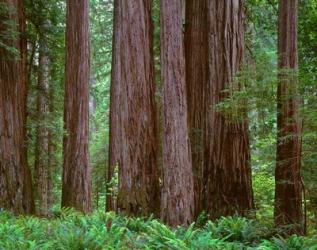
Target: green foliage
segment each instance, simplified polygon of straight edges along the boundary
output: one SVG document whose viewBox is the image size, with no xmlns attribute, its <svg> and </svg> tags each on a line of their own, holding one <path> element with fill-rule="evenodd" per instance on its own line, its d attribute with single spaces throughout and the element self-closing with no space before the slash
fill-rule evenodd
<svg viewBox="0 0 317 250">
<path fill-rule="evenodd" d="M 317 245 L 316 244 L 317 242 L 315 238 L 311 238 L 305 239 L 305 238 L 294 235 L 293 235 L 286 239 L 285 239 L 279 236 L 275 237 L 272 238 L 271 241 L 266 240 L 257 248 L 260 250 L 313 250 L 317 249 Z"/>
<path fill-rule="evenodd" d="M 12 56 L 15 57 L 20 54 L 16 47 L 18 36 L 19 34 L 16 20 L 12 18 L 16 12 L 16 11 L 12 5 L 5 2 L 0 2 L 0 19 L 1 17 L 0 24 L 1 28 L 0 33 L 0 49 L 3 49 L 7 51 L 10 56 L 11 57 L 5 58 L 10 60 Z"/>
<path fill-rule="evenodd" d="M 112 33 L 113 11 L 113 0 L 94 0 L 90 2 L 90 16 L 91 38 L 91 71 L 90 94 L 90 135 L 90 151 L 92 170 L 94 200 L 94 209 L 104 208 L 106 192 L 106 183 L 105 183 L 107 160 L 108 162 L 109 128 L 110 88 L 110 80 L 112 53 Z"/>
<path fill-rule="evenodd" d="M 317 107 L 317 87 L 316 83 L 317 69 L 317 2 L 310 0 L 301 0 L 299 7 L 299 49 L 299 62 L 300 66 L 299 71 L 300 78 L 301 92 L 303 99 L 302 113 L 303 119 L 303 146 L 302 150 L 303 156 L 302 173 L 306 191 L 308 214 L 308 224 L 316 227 L 317 223 L 317 170 L 316 166 L 317 158 Z"/>
<path fill-rule="evenodd" d="M 235 217 L 223 217 L 214 223 L 209 221 L 206 226 L 207 230 L 211 232 L 214 237 L 221 239 L 226 239 L 227 241 L 240 242 L 248 245 L 252 245 L 260 242 L 264 238 L 268 238 L 272 233 L 271 228 L 268 227 L 261 224 L 255 220 L 250 220 L 245 218 Z"/>
<path fill-rule="evenodd" d="M 186 230 L 182 228 L 172 230 L 155 220 L 129 219 L 118 217 L 112 214 L 95 214 L 89 217 L 81 216 L 65 211 L 53 220 L 44 220 L 32 218 L 14 218 L 8 214 L 1 214 L 0 219 L 4 223 L 1 227 L 0 249 L 134 249 L 245 249 L 247 245 L 256 245 L 261 249 L 287 249 L 292 249 L 298 242 L 310 245 L 305 238 L 295 237 L 286 240 L 278 237 L 260 242 L 271 233 L 265 231 L 273 225 L 274 177 L 276 143 L 277 32 L 277 22 L 278 0 L 246 0 L 246 48 L 245 65 L 235 80 L 233 87 L 227 91 L 227 99 L 218 105 L 218 110 L 240 120 L 247 112 L 250 134 L 254 195 L 257 212 L 256 216 L 260 223 L 239 218 L 224 218 L 214 223 L 210 222 L 206 223 L 206 216 L 202 215 L 195 225 Z M 54 182 L 54 210 L 58 210 L 60 206 L 63 126 L 63 100 L 65 44 L 65 22 L 66 6 L 64 0 L 25 0 L 29 60 L 28 136 L 27 146 L 29 166 L 34 167 L 36 135 L 36 127 L 44 125 L 53 133 L 55 147 L 54 156 L 55 165 Z M 90 102 L 90 157 L 92 168 L 94 209 L 103 210 L 106 193 L 105 172 L 108 160 L 109 128 L 110 81 L 112 45 L 113 0 L 90 0 L 91 61 Z M 303 144 L 303 176 L 306 189 L 308 214 L 308 224 L 311 233 L 316 233 L 312 226 L 317 224 L 317 101 L 316 77 L 317 73 L 317 5 L 315 0 L 299 0 L 299 80 L 303 103 L 301 112 L 304 123 Z M 50 69 L 49 84 L 53 91 L 52 103 L 53 109 L 47 120 L 40 125 L 36 118 L 37 74 L 37 55 L 39 51 L 40 38 L 43 34 L 49 53 Z M 158 118 L 162 123 L 160 68 L 160 39 L 159 0 L 153 0 L 152 13 L 154 28 L 154 36 L 153 43 L 157 89 Z M 12 44 L 18 34 L 15 21 L 11 21 L 5 24 L 8 28 L 0 33 L 0 48 L 8 45 L 2 41 L 9 40 Z M 112 192 L 116 195 L 118 179 L 116 174 L 111 183 Z M 0 2 L 0 14 L 9 13 L 7 6 Z M 112 218 L 113 225 L 108 233 L 105 227 L 105 223 Z M 14 46 L 4 47 L 15 52 Z"/>
<path fill-rule="evenodd" d="M 215 222 L 208 221 L 205 226 L 198 228 L 193 224 L 186 229 L 182 227 L 172 229 L 152 218 L 147 219 L 139 218 L 135 219 L 117 216 L 113 213 L 95 213 L 91 215 L 82 215 L 71 210 L 64 210 L 56 214 L 53 219 L 43 219 L 32 217 L 16 217 L 4 211 L 0 211 L 0 249 L 51 249 L 58 250 L 103 249 L 107 250 L 114 249 L 164 249 L 168 250 L 173 249 L 178 250 L 203 249 L 260 249 L 264 250 L 269 249 L 317 249 L 317 242 L 316 238 L 306 238 L 294 235 L 287 239 L 276 236 L 271 238 L 271 229 L 253 220 L 248 220 L 244 218 L 234 217 L 222 218 Z"/>
<path fill-rule="evenodd" d="M 31 170 L 34 170 L 35 160 L 36 132 L 37 128 L 45 128 L 52 134 L 52 141 L 54 149 L 52 155 L 50 156 L 54 166 L 54 170 L 52 174 L 54 185 L 54 203 L 55 207 L 59 207 L 61 194 L 61 171 L 62 159 L 63 121 L 64 97 L 65 45 L 65 33 L 66 7 L 63 0 L 25 0 L 24 5 L 27 28 L 26 34 L 28 45 L 28 99 L 27 108 L 28 112 L 27 119 L 27 139 L 28 163 Z M 44 47 L 47 49 L 47 55 L 49 62 L 48 93 L 44 90 L 38 88 L 38 76 L 39 70 L 38 59 L 39 50 Z M 37 99 L 38 95 L 46 96 L 49 112 L 46 113 L 44 117 L 39 117 L 37 106 Z M 32 172 L 35 177 L 35 171 Z"/>
<path fill-rule="evenodd" d="M 257 214 L 257 219 L 268 224 L 273 224 L 274 190 L 274 172 L 276 161 L 277 113 L 276 109 L 277 73 L 294 74 L 298 79 L 300 98 L 302 103 L 300 113 L 303 122 L 302 143 L 302 172 L 307 208 L 308 229 L 313 232 L 317 224 L 317 170 L 316 166 L 317 158 L 317 138 L 316 134 L 317 128 L 317 87 L 316 83 L 317 69 L 317 45 L 316 41 L 317 33 L 317 2 L 313 0 L 299 0 L 298 32 L 299 70 L 295 72 L 277 72 L 277 38 L 278 0 L 246 0 L 247 29 L 246 36 L 246 57 L 245 64 L 230 87 L 225 92 L 227 98 L 218 105 L 218 111 L 234 119 L 248 120 L 250 130 L 251 154 L 251 164 L 253 172 L 253 184 Z"/>
<path fill-rule="evenodd" d="M 271 226 L 273 221 L 274 195 L 275 188 L 274 190 L 275 184 L 274 177 L 269 173 L 265 173 L 264 171 L 260 171 L 253 174 L 253 184 L 254 200 L 255 202 L 257 219 L 262 223 Z"/>
</svg>

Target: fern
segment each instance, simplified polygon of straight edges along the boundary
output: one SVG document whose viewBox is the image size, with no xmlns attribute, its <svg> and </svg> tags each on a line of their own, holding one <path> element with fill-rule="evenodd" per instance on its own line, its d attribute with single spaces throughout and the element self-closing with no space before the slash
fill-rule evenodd
<svg viewBox="0 0 317 250">
<path fill-rule="evenodd" d="M 237 217 L 224 217 L 215 222 L 207 221 L 205 225 L 198 226 L 195 222 L 187 228 L 180 227 L 173 229 L 152 218 L 129 218 L 110 213 L 94 213 L 86 216 L 68 209 L 56 213 L 54 218 L 44 219 L 33 217 L 15 217 L 6 211 L 0 211 L 0 250 L 14 249 L 18 250 L 31 249 L 77 250 L 84 249 L 101 250 L 122 249 L 175 250 L 203 250 L 208 249 L 223 250 L 254 249 L 263 250 L 298 249 L 317 250 L 317 237 L 303 237 L 295 235 L 288 238 L 277 236 L 270 238 L 272 230 L 253 220 Z M 111 225 L 107 226 L 110 220 Z"/>
</svg>

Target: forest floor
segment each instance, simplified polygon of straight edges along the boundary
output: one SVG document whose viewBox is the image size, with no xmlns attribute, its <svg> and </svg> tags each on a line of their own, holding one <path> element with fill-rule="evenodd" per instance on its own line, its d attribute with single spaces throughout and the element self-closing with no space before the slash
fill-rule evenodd
<svg viewBox="0 0 317 250">
<path fill-rule="evenodd" d="M 130 218 L 118 216 L 113 213 L 95 213 L 88 216 L 84 216 L 70 211 L 66 211 L 55 213 L 53 218 L 49 219 L 44 219 L 33 217 L 25 216 L 15 217 L 9 213 L 0 210 L 0 250 L 36 249 L 73 250 L 90 249 L 94 250 L 103 249 L 173 249 L 177 250 L 198 249 L 217 249 L 221 250 L 226 249 L 236 250 L 241 249 L 257 249 L 261 250 L 272 249 L 292 249 L 296 250 L 298 249 L 317 250 L 317 236 L 304 237 L 293 235 L 287 238 L 283 238 L 276 233 L 271 228 L 253 220 L 248 220 L 244 218 L 234 217 L 222 218 L 215 222 L 197 222 L 193 224 L 187 229 L 180 227 L 174 230 L 154 219 Z"/>
</svg>

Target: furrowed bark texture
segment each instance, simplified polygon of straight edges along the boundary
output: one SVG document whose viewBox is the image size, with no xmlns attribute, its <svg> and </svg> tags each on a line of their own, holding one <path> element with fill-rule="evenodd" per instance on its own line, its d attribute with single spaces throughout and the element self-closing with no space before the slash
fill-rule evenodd
<svg viewBox="0 0 317 250">
<path fill-rule="evenodd" d="M 205 86 L 205 116 L 204 149 L 204 208 L 209 213 L 212 218 L 237 214 L 242 215 L 247 215 L 250 210 L 254 208 L 251 178 L 250 157 L 248 130 L 248 126 L 247 122 L 235 121 L 221 113 L 217 112 L 216 107 L 225 97 L 226 95 L 223 91 L 231 86 L 236 73 L 240 69 L 243 62 L 244 48 L 244 16 L 243 1 L 239 0 L 230 0 L 228 1 L 207 1 L 208 50 L 208 80 Z"/>
<path fill-rule="evenodd" d="M 44 39 L 40 39 L 40 44 L 38 73 L 37 114 L 36 144 L 35 147 L 35 181 L 36 198 L 38 201 L 38 209 L 37 213 L 41 216 L 48 216 L 48 132 L 47 125 L 46 121 L 48 116 L 48 59 L 47 52 Z"/>
<path fill-rule="evenodd" d="M 164 128 L 163 151 L 163 183 L 162 192 L 161 215 L 162 220 L 172 226 L 183 225 L 187 225 L 192 222 L 194 210 L 194 191 L 193 176 L 191 162 L 191 154 L 187 123 L 187 108 L 185 78 L 185 60 L 182 27 L 182 7 L 181 0 L 161 0 L 161 72 L 163 88 L 164 112 Z"/>
<path fill-rule="evenodd" d="M 202 205 L 203 180 L 204 144 L 204 138 L 205 114 L 204 103 L 206 102 L 204 89 L 207 83 L 208 64 L 207 31 L 207 11 L 206 0 L 188 0 L 186 3 L 185 42 L 186 66 L 186 82 L 187 92 L 188 114 L 188 121 L 190 132 L 192 159 L 192 163 L 194 178 L 195 213 L 195 218 L 201 213 L 203 209 Z"/>
<path fill-rule="evenodd" d="M 118 119 L 118 111 L 119 99 L 118 94 L 120 79 L 120 65 L 119 60 L 120 56 L 119 54 L 121 46 L 118 41 L 122 40 L 120 31 L 121 27 L 119 21 L 119 16 L 121 13 L 119 1 L 114 1 L 114 7 L 112 47 L 111 87 L 110 90 L 110 103 L 109 126 L 109 159 L 107 168 L 106 181 L 106 211 L 116 211 L 117 206 L 116 205 L 117 200 L 114 194 L 114 188 L 112 184 L 112 180 L 114 177 L 114 172 L 119 160 L 119 153 L 120 153 L 117 149 L 118 132 L 117 131 L 119 122 Z"/>
<path fill-rule="evenodd" d="M 286 0 L 279 0 L 279 21 L 278 44 L 278 54 L 279 58 L 278 65 L 280 71 L 279 76 L 278 91 L 277 95 L 278 99 L 278 104 L 277 108 L 278 112 L 277 121 L 278 119 L 277 158 L 276 156 L 277 163 L 275 173 L 276 186 L 275 197 L 275 221 L 276 225 L 281 226 L 285 225 L 296 224 L 295 232 L 302 233 L 303 228 L 302 201 L 301 192 L 302 192 L 300 171 L 301 161 L 301 122 L 299 116 L 299 102 L 296 72 L 298 68 L 297 35 L 297 17 L 298 1 L 294 0 L 290 1 Z"/>
<path fill-rule="evenodd" d="M 111 121 L 110 136 L 109 169 L 108 178 L 112 177 L 115 166 L 119 166 L 119 190 L 117 204 L 117 210 L 121 213 L 129 215 L 146 215 L 159 213 L 160 201 L 159 180 L 157 166 L 157 146 L 155 100 L 153 45 L 153 30 L 151 16 L 151 0 L 117 0 L 115 4 L 115 8 L 112 80 L 110 117 Z"/>
<path fill-rule="evenodd" d="M 10 48 L 16 49 L 15 53 L 1 46 L 0 51 L 0 207 L 11 211 L 17 214 L 24 213 L 34 213 L 34 203 L 32 191 L 32 184 L 30 172 L 27 166 L 26 159 L 26 153 L 24 145 L 25 133 L 26 109 L 27 78 L 26 75 L 26 41 L 24 37 L 25 24 L 22 1 L 12 0 L 0 1 L 6 7 L 0 14 L 0 26 L 1 42 Z M 6 35 L 19 32 L 15 37 L 10 38 Z"/>
<path fill-rule="evenodd" d="M 27 129 L 26 131 L 27 113 L 27 106 L 28 84 L 28 79 L 27 56 L 27 49 L 26 26 L 26 22 L 24 12 L 23 0 L 18 0 L 19 29 L 20 35 L 21 60 L 22 66 L 22 79 L 23 83 L 21 88 L 20 108 L 22 109 L 23 117 L 22 125 L 23 127 L 23 136 L 24 140 L 26 139 Z M 32 182 L 31 171 L 27 164 L 27 149 L 26 147 L 27 145 L 24 141 L 23 146 L 23 152 L 24 156 L 22 158 L 24 161 L 24 177 L 25 175 L 24 182 L 24 197 L 23 202 L 26 213 L 31 214 L 35 214 L 35 206 L 33 194 L 33 186 Z"/>
<path fill-rule="evenodd" d="M 55 154 L 56 149 L 55 148 L 54 137 L 55 139 L 54 129 L 49 127 L 48 132 L 48 162 L 47 183 L 47 200 L 48 212 L 50 216 L 50 211 L 52 210 L 54 203 L 54 176 L 56 167 Z M 50 84 L 49 89 L 49 110 L 50 122 L 52 122 L 54 115 L 54 100 L 55 96 L 54 92 L 54 88 L 53 84 Z"/>
<path fill-rule="evenodd" d="M 62 207 L 71 207 L 83 212 L 91 212 L 92 207 L 91 204 L 91 172 L 89 162 L 88 141 L 89 129 L 88 119 L 89 121 L 89 67 L 89 9 L 88 0 L 67 0 L 67 7 L 66 42 L 66 71 L 65 94 L 64 119 L 65 128 L 64 145 L 63 179 L 62 192 Z"/>
</svg>

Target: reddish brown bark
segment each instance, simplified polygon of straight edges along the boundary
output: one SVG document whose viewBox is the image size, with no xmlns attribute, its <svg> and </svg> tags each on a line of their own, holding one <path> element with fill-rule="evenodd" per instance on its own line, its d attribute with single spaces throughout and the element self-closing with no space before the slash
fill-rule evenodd
<svg viewBox="0 0 317 250">
<path fill-rule="evenodd" d="M 303 228 L 302 201 L 301 192 L 302 192 L 300 171 L 301 161 L 301 122 L 299 116 L 299 104 L 300 100 L 298 96 L 296 72 L 298 68 L 297 35 L 297 17 L 298 1 L 294 0 L 290 1 L 286 0 L 280 0 L 279 5 L 279 21 L 278 44 L 278 54 L 279 58 L 278 65 L 280 72 L 279 71 L 278 93 L 277 92 L 278 102 L 277 110 L 278 112 L 277 119 L 278 127 L 276 167 L 275 174 L 276 185 L 275 198 L 275 222 L 277 226 L 290 225 L 296 225 L 293 230 L 298 233 L 302 233 Z"/>
<path fill-rule="evenodd" d="M 194 188 L 191 161 L 191 154 L 187 123 L 187 108 L 185 78 L 185 60 L 182 29 L 182 7 L 181 0 L 161 0 L 161 72 L 163 88 L 164 110 L 164 128 L 163 151 L 163 182 L 162 193 L 161 214 L 162 220 L 172 226 L 183 225 L 188 225 L 193 220 L 194 206 Z"/>
<path fill-rule="evenodd" d="M 112 79 L 111 94 L 110 119 L 110 141 L 109 164 L 108 180 L 111 179 L 115 166 L 119 166 L 119 191 L 117 203 L 117 210 L 121 213 L 131 215 L 148 215 L 152 213 L 158 214 L 160 199 L 157 165 L 157 149 L 154 76 L 152 42 L 153 33 L 151 15 L 151 0 L 135 0 L 131 1 L 119 0 L 115 2 Z M 108 209 L 113 208 L 112 198 L 108 196 Z"/>
<path fill-rule="evenodd" d="M 247 215 L 254 206 L 251 179 L 250 156 L 248 132 L 248 124 L 246 121 L 236 120 L 217 111 L 217 104 L 224 100 L 226 95 L 223 91 L 232 86 L 233 80 L 238 70 L 240 70 L 243 62 L 244 48 L 244 16 L 243 1 L 239 0 L 231 0 L 229 1 L 207 1 L 208 53 L 208 80 L 205 85 L 204 94 L 205 129 L 204 136 L 204 209 L 210 214 L 211 218 L 236 214 L 243 215 Z"/>
<path fill-rule="evenodd" d="M 20 106 L 22 110 L 23 116 L 22 120 L 23 128 L 23 138 L 25 139 L 26 135 L 27 107 L 28 83 L 28 79 L 27 56 L 27 48 L 26 27 L 26 23 L 24 11 L 23 0 L 17 0 L 18 4 L 19 25 L 20 39 L 20 46 L 21 54 L 20 52 L 22 67 L 21 65 L 22 71 L 22 79 L 23 83 L 21 87 Z M 27 153 L 26 144 L 24 141 L 23 146 L 23 153 L 25 155 L 21 158 L 24 160 L 24 176 L 25 174 L 24 183 L 24 197 L 23 201 L 24 203 L 24 207 L 27 213 L 31 214 L 35 213 L 35 207 L 33 195 L 33 187 L 32 182 L 31 171 L 27 164 Z"/>
<path fill-rule="evenodd" d="M 66 70 L 65 93 L 64 118 L 65 133 L 63 151 L 64 149 L 63 175 L 62 196 L 62 207 L 72 207 L 83 212 L 90 212 L 92 208 L 91 203 L 91 172 L 89 162 L 88 141 L 89 129 L 88 125 L 89 117 L 89 53 L 89 9 L 88 0 L 67 0 L 66 43 Z"/>
<path fill-rule="evenodd" d="M 120 49 L 120 45 L 118 41 L 122 40 L 120 31 L 121 27 L 119 22 L 120 8 L 119 1 L 115 1 L 114 4 L 113 32 L 112 45 L 112 67 L 111 78 L 110 101 L 109 128 L 109 159 L 107 168 L 106 181 L 106 211 L 116 211 L 116 198 L 113 193 L 112 180 L 117 163 L 118 165 L 119 153 L 117 150 L 117 136 L 118 134 L 117 129 L 119 124 L 117 115 L 119 102 L 118 95 L 118 89 L 120 80 L 119 76 L 120 72 L 120 67 L 119 60 L 120 56 L 119 53 Z"/>
<path fill-rule="evenodd" d="M 195 213 L 196 218 L 201 213 L 203 209 L 202 205 L 203 179 L 204 145 L 204 137 L 205 115 L 204 104 L 207 100 L 205 99 L 204 88 L 207 83 L 208 69 L 208 64 L 207 21 L 207 11 L 206 0 L 187 0 L 186 5 L 185 40 L 186 68 L 186 82 L 187 92 L 188 114 L 188 121 L 190 133 L 192 156 L 192 162 L 194 178 Z"/>
<path fill-rule="evenodd" d="M 55 154 L 56 149 L 55 148 L 54 137 L 55 139 L 54 128 L 53 129 L 52 127 L 48 129 L 48 162 L 47 183 L 47 199 L 48 213 L 50 214 L 54 204 L 54 176 L 56 167 Z M 54 116 L 54 100 L 55 96 L 54 89 L 54 85 L 51 83 L 49 87 L 49 117 L 50 117 L 49 121 L 52 125 L 53 122 Z"/>
<path fill-rule="evenodd" d="M 37 107 L 37 125 L 36 134 L 35 157 L 35 177 L 34 181 L 36 193 L 36 198 L 38 201 L 38 209 L 37 213 L 41 216 L 48 216 L 48 131 L 47 127 L 48 109 L 48 59 L 46 47 L 44 39 L 40 39 L 39 64 L 38 68 Z"/>
<path fill-rule="evenodd" d="M 34 203 L 33 199 L 31 175 L 26 163 L 26 153 L 24 145 L 25 133 L 26 109 L 27 80 L 26 73 L 26 41 L 24 37 L 25 24 L 22 1 L 7 0 L 1 2 L 6 8 L 1 10 L 0 17 L 0 25 L 1 43 L 8 47 L 0 46 L 0 207 L 7 209 L 15 213 L 34 213 Z M 8 38 L 8 34 L 12 34 L 17 33 L 17 37 Z M 8 48 L 15 49 L 15 52 L 10 51 Z"/>
</svg>

